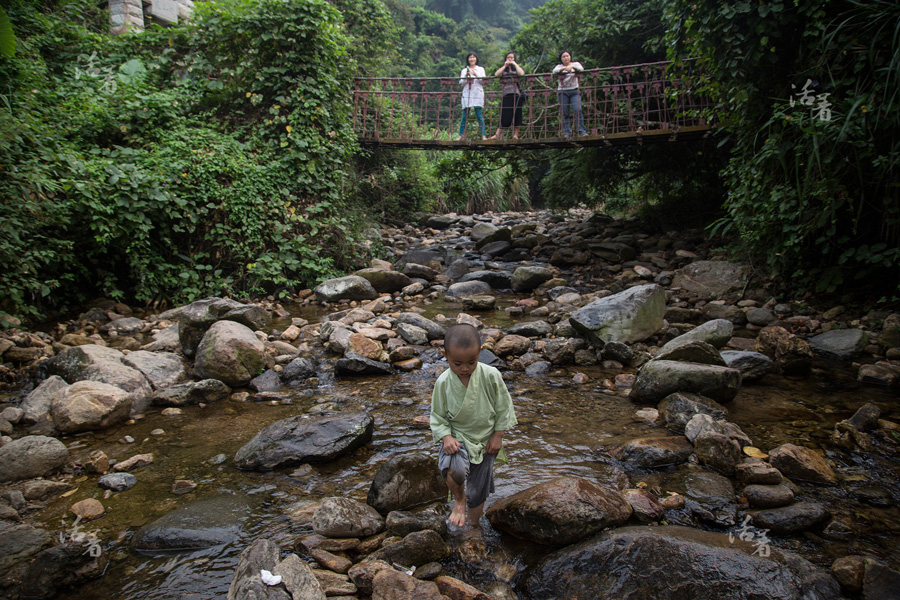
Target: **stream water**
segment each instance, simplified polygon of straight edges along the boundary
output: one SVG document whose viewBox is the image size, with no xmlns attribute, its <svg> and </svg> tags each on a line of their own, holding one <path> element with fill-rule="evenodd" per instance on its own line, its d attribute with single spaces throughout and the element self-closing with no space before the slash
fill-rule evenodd
<svg viewBox="0 0 900 600">
<path fill-rule="evenodd" d="M 93 598 L 159 600 L 219 598 L 226 595 L 240 552 L 258 536 L 270 537 L 284 549 L 291 549 L 295 538 L 309 529 L 306 521 L 292 516 L 302 507 L 329 495 L 349 496 L 364 502 L 374 474 L 388 458 L 402 453 L 433 452 L 429 430 L 413 424 L 414 417 L 428 414 L 433 379 L 446 367 L 435 349 L 422 356 L 425 366 L 418 372 L 373 378 L 340 378 L 322 372 L 318 386 L 284 389 L 284 398 L 262 402 L 223 401 L 203 407 L 186 407 L 182 416 L 164 416 L 154 407 L 133 424 L 63 439 L 76 458 L 98 447 L 120 461 L 137 453 L 153 453 L 155 462 L 134 472 L 139 482 L 130 490 L 104 498 L 94 476 L 76 476 L 77 491 L 50 504 L 40 516 L 49 529 L 60 532 L 72 527 L 73 516 L 66 511 L 76 500 L 98 497 L 108 511 L 102 518 L 82 525 L 82 530 L 98 534 L 112 559 L 105 576 L 57 597 L 73 600 Z M 875 555 L 900 568 L 899 464 L 874 452 L 864 456 L 833 451 L 826 442 L 836 421 L 849 417 L 865 401 L 893 407 L 898 398 L 881 389 L 858 386 L 848 372 L 849 364 L 822 364 L 804 381 L 770 375 L 757 384 L 745 386 L 729 406 L 730 420 L 740 425 L 763 451 L 787 442 L 825 448 L 844 483 L 838 487 L 802 486 L 802 498 L 821 502 L 855 531 L 846 541 L 831 541 L 815 535 L 770 538 L 775 546 L 795 551 L 826 569 L 836 557 L 856 553 Z M 496 472 L 496 492 L 488 503 L 563 474 L 614 485 L 618 472 L 608 455 L 610 449 L 637 437 L 666 435 L 665 429 L 648 424 L 635 416 L 636 406 L 627 398 L 627 390 L 610 390 L 600 384 L 618 373 L 575 366 L 539 378 L 511 371 L 508 381 L 520 423 L 506 438 L 511 463 Z M 310 474 L 292 476 L 292 469 L 268 473 L 241 472 L 232 465 L 233 454 L 265 425 L 300 413 L 367 409 L 376 420 L 374 439 L 365 447 L 332 463 L 314 466 Z M 150 556 L 129 550 L 129 538 L 143 525 L 196 500 L 222 495 L 237 495 L 250 502 L 237 542 L 201 551 Z M 521 571 L 547 551 L 493 532 L 485 520 L 485 539 L 489 554 Z M 641 481 L 663 492 L 677 491 L 688 464 L 677 469 L 630 473 L 632 486 Z M 891 508 L 878 508 L 855 499 L 852 486 L 875 485 L 889 490 L 895 503 Z M 449 571 L 479 586 L 491 581 L 490 571 L 472 570 L 450 560 Z M 199 485 L 193 492 L 178 497 L 170 490 L 175 479 L 190 479 Z M 439 313 L 453 319 L 460 308 L 436 303 L 427 307 L 426 317 Z M 491 326 L 508 326 L 508 315 L 500 309 L 483 320 Z M 317 322 L 322 309 L 297 308 L 295 314 Z M 576 385 L 571 378 L 580 370 L 592 379 L 587 384 Z M 210 459 L 221 453 L 228 459 L 218 465 Z M 133 443 L 120 442 L 127 435 L 135 439 Z M 690 516 L 672 514 L 676 521 Z"/>
</svg>

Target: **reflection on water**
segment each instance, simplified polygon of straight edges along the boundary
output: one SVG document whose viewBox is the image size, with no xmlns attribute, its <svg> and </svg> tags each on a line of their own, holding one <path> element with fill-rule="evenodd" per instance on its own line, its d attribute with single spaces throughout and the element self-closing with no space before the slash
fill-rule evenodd
<svg viewBox="0 0 900 600">
<path fill-rule="evenodd" d="M 284 402 L 252 403 L 221 402 L 204 407 L 186 407 L 182 416 L 166 417 L 153 408 L 136 424 L 65 439 L 66 444 L 79 443 L 83 454 L 99 447 L 116 460 L 152 451 L 155 462 L 134 472 L 139 483 L 131 489 L 104 499 L 95 477 L 81 478 L 77 492 L 50 505 L 42 515 L 49 529 L 59 529 L 69 506 L 77 500 L 95 496 L 108 508 L 106 516 L 85 525 L 107 544 L 112 560 L 106 576 L 60 598 L 77 599 L 200 599 L 221 597 L 226 593 L 240 552 L 256 537 L 269 537 L 287 551 L 306 525 L 286 516 L 292 506 L 332 495 L 350 496 L 364 502 L 376 470 L 390 457 L 402 453 L 433 451 L 429 430 L 413 426 L 413 417 L 428 414 L 432 382 L 443 368 L 432 351 L 422 372 L 366 379 L 321 379 L 325 383 L 316 389 L 290 389 Z M 520 424 L 506 439 L 511 463 L 497 470 L 495 500 L 557 476 L 572 475 L 614 485 L 616 472 L 609 467 L 608 450 L 635 437 L 665 435 L 665 431 L 634 417 L 636 407 L 625 394 L 600 387 L 600 382 L 616 373 L 570 367 L 554 377 L 532 377 L 512 372 L 509 383 Z M 835 422 L 848 417 L 867 400 L 892 405 L 897 399 L 880 390 L 851 385 L 831 368 L 801 382 L 773 376 L 756 385 L 745 387 L 729 407 L 730 415 L 764 451 L 788 441 L 814 447 L 826 441 Z M 291 476 L 292 469 L 271 473 L 240 472 L 230 462 L 235 452 L 265 425 L 290 416 L 329 409 L 341 411 L 368 410 L 376 420 L 373 442 L 351 455 L 325 465 L 314 465 L 311 473 Z M 195 500 L 226 493 L 243 495 L 252 503 L 237 543 L 190 553 L 150 556 L 130 551 L 128 541 L 139 527 Z M 898 508 L 876 508 L 858 501 L 844 487 L 826 488 L 804 486 L 800 499 L 824 502 L 838 518 L 848 521 L 858 534 L 840 543 L 810 535 L 772 539 L 775 545 L 796 551 L 826 568 L 834 558 L 852 553 L 872 554 L 888 560 L 894 568 L 900 567 L 900 559 L 894 537 L 900 530 Z M 850 475 L 887 488 L 897 501 L 898 464 L 874 454 L 866 458 L 828 451 L 842 476 Z M 545 551 L 489 531 L 485 538 L 491 552 L 521 569 Z M 666 473 L 632 473 L 632 485 L 642 480 L 665 491 Z M 492 575 L 468 571 L 465 566 L 450 561 L 449 570 L 480 585 Z M 170 489 L 175 479 L 190 479 L 199 486 L 186 496 L 174 496 Z M 592 382 L 578 386 L 570 380 L 578 369 L 590 376 Z M 221 465 L 209 460 L 222 452 L 229 458 Z M 452 308 L 438 305 L 434 311 L 453 316 Z M 119 442 L 126 434 L 137 440 L 130 445 Z M 165 435 L 150 434 L 159 427 Z"/>
</svg>

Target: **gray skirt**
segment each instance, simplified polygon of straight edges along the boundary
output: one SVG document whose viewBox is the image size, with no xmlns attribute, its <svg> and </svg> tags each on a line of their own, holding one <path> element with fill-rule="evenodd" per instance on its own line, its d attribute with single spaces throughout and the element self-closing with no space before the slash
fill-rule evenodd
<svg viewBox="0 0 900 600">
<path fill-rule="evenodd" d="M 443 450 L 443 444 L 439 442 L 438 466 L 442 476 L 446 479 L 448 473 L 458 485 L 465 483 L 466 504 L 470 509 L 479 506 L 485 502 L 489 494 L 494 492 L 493 466 L 496 455 L 484 453 L 481 464 L 471 464 L 464 444 L 460 442 L 460 449 L 457 453 L 450 455 L 445 454 Z"/>
</svg>

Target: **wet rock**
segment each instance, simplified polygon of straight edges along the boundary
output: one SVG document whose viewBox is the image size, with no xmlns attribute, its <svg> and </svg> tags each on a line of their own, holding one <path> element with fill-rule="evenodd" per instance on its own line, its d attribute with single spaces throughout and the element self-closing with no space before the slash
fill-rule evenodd
<svg viewBox="0 0 900 600">
<path fill-rule="evenodd" d="M 605 360 L 614 360 L 624 365 L 630 364 L 634 357 L 634 351 L 625 343 L 617 341 L 608 341 L 603 347 L 601 351 L 601 357 Z"/>
<path fill-rule="evenodd" d="M 877 600 L 888 599 L 895 600 L 898 596 L 898 590 L 900 590 L 900 572 L 887 566 L 879 561 L 872 559 L 866 559 L 866 565 L 863 583 L 862 596 L 863 600 Z"/>
<path fill-rule="evenodd" d="M 97 449 L 90 452 L 88 458 L 83 463 L 86 471 L 89 473 L 104 474 L 110 469 L 110 461 L 107 455 L 101 450 Z"/>
<path fill-rule="evenodd" d="M 789 478 L 799 480 L 825 484 L 834 484 L 838 481 L 835 474 L 819 453 L 808 448 L 791 444 L 785 444 L 769 451 L 769 463 Z"/>
<path fill-rule="evenodd" d="M 617 294 L 594 301 L 570 315 L 569 320 L 572 326 L 596 346 L 601 347 L 607 342 L 616 341 L 628 343 L 642 341 L 655 333 L 662 327 L 665 310 L 665 293 L 662 287 L 652 284 L 633 287 Z"/>
<path fill-rule="evenodd" d="M 446 276 L 452 281 L 457 281 L 468 272 L 469 267 L 469 263 L 465 258 L 460 258 L 453 261 L 446 270 Z"/>
<path fill-rule="evenodd" d="M 775 485 L 782 483 L 784 479 L 780 471 L 772 466 L 757 459 L 752 459 L 742 462 L 735 466 L 735 473 L 739 481 L 746 484 Z"/>
<path fill-rule="evenodd" d="M 541 376 L 548 375 L 552 369 L 552 364 L 548 361 L 538 361 L 528 365 L 525 369 L 525 373 L 530 376 Z"/>
<path fill-rule="evenodd" d="M 68 382 L 74 383 L 84 380 L 102 383 L 117 387 L 127 392 L 131 400 L 131 410 L 135 413 L 142 412 L 148 402 L 152 389 L 146 377 L 139 371 L 122 363 L 125 355 L 116 349 L 93 345 L 67 348 L 45 363 L 49 374 L 58 375 Z"/>
<path fill-rule="evenodd" d="M 789 505 L 794 501 L 794 492 L 788 487 L 784 485 L 766 485 L 752 484 L 746 486 L 742 493 L 752 507 L 759 508 L 777 508 Z"/>
<path fill-rule="evenodd" d="M 748 275 L 745 266 L 725 261 L 716 261 L 702 260 L 693 262 L 682 268 L 677 270 L 672 283 L 673 287 L 677 287 L 702 298 L 710 298 L 728 300 L 736 300 L 747 281 Z"/>
<path fill-rule="evenodd" d="M 872 403 L 868 403 L 859 408 L 856 413 L 849 419 L 838 422 L 832 434 L 832 442 L 836 445 L 852 451 L 857 450 L 866 452 L 872 451 L 874 447 L 871 437 L 867 432 L 877 427 L 880 416 L 880 409 Z"/>
<path fill-rule="evenodd" d="M 141 552 L 166 551 L 183 551 L 207 548 L 236 541 L 241 530 L 241 523 L 245 521 L 249 506 L 244 499 L 230 495 L 222 495 L 197 501 L 175 510 L 144 526 L 132 538 L 131 545 L 134 550 Z M 266 567 L 270 571 L 276 561 L 272 560 Z"/>
<path fill-rule="evenodd" d="M 156 406 L 166 406 L 179 407 L 204 403 L 208 404 L 228 398 L 232 391 L 230 387 L 217 379 L 206 379 L 199 381 L 179 384 L 157 391 L 151 398 L 151 403 Z"/>
<path fill-rule="evenodd" d="M 779 598 L 787 600 L 830 600 L 840 596 L 838 585 L 828 574 L 797 555 L 773 549 L 767 559 L 754 555 L 755 547 L 752 543 L 729 539 L 727 535 L 683 527 L 665 526 L 661 527 L 627 527 L 613 530 L 547 556 L 530 571 L 523 585 L 534 598 L 579 598 L 597 600 L 614 600 L 648 598 L 690 598 L 694 600 L 754 600 L 758 598 Z"/>
<path fill-rule="evenodd" d="M 12 481 L 43 476 L 65 465 L 68 459 L 68 450 L 64 444 L 55 438 L 44 436 L 26 436 L 0 446 L 0 482 Z"/>
<path fill-rule="evenodd" d="M 757 381 L 766 375 L 772 368 L 773 363 L 771 359 L 762 353 L 747 351 L 722 351 L 721 355 L 728 367 L 738 369 L 742 375 L 742 382 L 744 383 Z"/>
<path fill-rule="evenodd" d="M 118 472 L 128 471 L 146 466 L 153 462 L 153 453 L 145 453 L 136 455 L 116 463 L 113 467 L 114 470 Z"/>
<path fill-rule="evenodd" d="M 66 542 L 38 553 L 27 569 L 23 578 L 22 591 L 25 596 L 36 598 L 53 598 L 59 590 L 79 586 L 90 580 L 103 576 L 109 561 L 108 555 L 98 543 L 95 551 L 89 542 L 85 541 L 80 543 Z"/>
<path fill-rule="evenodd" d="M 726 434 L 720 433 L 708 428 L 693 439 L 694 451 L 701 463 L 719 472 L 729 475 L 734 475 L 735 465 L 742 460 L 743 456 L 740 443 Z"/>
<path fill-rule="evenodd" d="M 408 343 L 414 345 L 426 345 L 429 341 L 427 331 L 420 327 L 404 323 L 397 324 L 397 331 L 401 338 Z"/>
<path fill-rule="evenodd" d="M 351 580 L 356 586 L 359 592 L 367 595 L 371 595 L 373 591 L 373 581 L 375 577 L 380 571 L 387 570 L 393 570 L 393 567 L 388 563 L 382 560 L 374 560 L 367 557 L 365 560 L 354 565 L 348 570 L 348 575 Z"/>
<path fill-rule="evenodd" d="M 680 436 L 671 436 L 669 437 L 641 438 L 632 440 L 613 452 L 613 457 L 633 468 L 641 469 L 656 468 L 686 462 L 694 450 L 686 437 Z"/>
<path fill-rule="evenodd" d="M 438 586 L 440 593 L 451 600 L 492 600 L 489 596 L 476 588 L 458 579 L 447 576 L 439 576 L 434 579 L 434 583 Z"/>
<path fill-rule="evenodd" d="M 192 481 L 184 479 L 176 479 L 172 485 L 171 490 L 173 494 L 178 495 L 183 495 L 192 492 L 198 485 Z"/>
<path fill-rule="evenodd" d="M 855 555 L 841 557 L 835 560 L 831 566 L 830 571 L 840 585 L 843 590 L 849 592 L 858 592 L 862 590 L 864 578 L 866 557 Z"/>
<path fill-rule="evenodd" d="M 391 293 L 396 292 L 413 283 L 409 276 L 403 273 L 397 271 L 375 268 L 367 268 L 355 272 L 353 275 L 361 277 L 369 282 L 376 292 L 381 293 Z M 357 300 L 370 298 L 352 298 Z"/>
<path fill-rule="evenodd" d="M 479 362 L 498 368 L 501 368 L 505 366 L 505 362 L 500 358 L 490 351 L 486 349 L 482 349 L 479 353 Z"/>
<path fill-rule="evenodd" d="M 815 351 L 821 354 L 846 360 L 860 354 L 868 343 L 868 335 L 865 331 L 858 329 L 834 329 L 812 337 L 808 341 L 810 347 Z"/>
<path fill-rule="evenodd" d="M 447 299 L 461 298 L 486 295 L 490 293 L 492 289 L 490 285 L 482 281 L 461 281 L 450 285 L 446 293 Z"/>
<path fill-rule="evenodd" d="M 74 433 L 106 428 L 124 421 L 128 418 L 132 405 L 132 397 L 127 391 L 113 385 L 92 381 L 79 381 L 55 393 L 51 403 L 51 412 L 55 428 L 64 433 Z"/>
<path fill-rule="evenodd" d="M 707 472 L 697 472 L 689 475 L 684 479 L 685 489 L 685 505 L 695 518 L 709 525 L 720 527 L 731 527 L 736 523 L 737 509 L 733 485 L 726 477 Z"/>
<path fill-rule="evenodd" d="M 527 322 L 519 322 L 515 324 L 508 329 L 509 334 L 527 337 L 543 337 L 553 332 L 553 327 L 545 321 L 531 321 Z"/>
<path fill-rule="evenodd" d="M 697 340 L 705 342 L 718 349 L 723 348 L 729 341 L 732 338 L 734 326 L 732 322 L 722 319 L 716 319 L 704 323 L 671 340 L 660 349 L 661 353 L 666 351 L 690 340 Z"/>
<path fill-rule="evenodd" d="M 678 433 L 684 433 L 685 425 L 697 414 L 705 414 L 717 420 L 726 418 L 728 413 L 726 408 L 713 400 L 697 394 L 682 392 L 676 392 L 665 397 L 658 406 L 659 414 L 663 419 L 667 427 L 672 431 Z"/>
<path fill-rule="evenodd" d="M 314 290 L 317 300 L 321 302 L 333 302 L 344 299 L 351 300 L 371 300 L 378 297 L 378 293 L 369 281 L 356 275 L 347 276 L 328 280 L 318 285 Z"/>
<path fill-rule="evenodd" d="M 386 514 L 392 511 L 403 510 L 433 501 L 445 499 L 448 493 L 446 482 L 441 476 L 434 457 L 426 454 L 406 454 L 392 457 L 380 467 L 374 478 L 368 493 L 367 503 L 380 513 Z"/>
<path fill-rule="evenodd" d="M 310 556 L 322 567 L 333 572 L 343 574 L 347 573 L 352 563 L 349 559 L 332 554 L 329 552 L 320 548 L 314 548 L 309 551 Z"/>
<path fill-rule="evenodd" d="M 524 355 L 530 348 L 531 344 L 531 340 L 526 337 L 518 335 L 506 335 L 494 344 L 493 350 L 497 355 L 503 357 Z"/>
<path fill-rule="evenodd" d="M 317 375 L 317 366 L 315 361 L 310 358 L 295 358 L 285 366 L 281 373 L 282 380 L 286 383 L 294 381 L 304 380 Z"/>
<path fill-rule="evenodd" d="M 393 569 L 378 571 L 373 579 L 372 586 L 372 600 L 444 600 L 444 596 L 440 592 L 436 584 L 429 581 L 423 581 Z"/>
<path fill-rule="evenodd" d="M 897 367 L 886 361 L 882 361 L 875 364 L 861 366 L 858 371 L 857 380 L 864 383 L 893 388 L 900 387 L 900 368 Z"/>
<path fill-rule="evenodd" d="M 69 385 L 63 378 L 56 375 L 52 375 L 44 379 L 32 392 L 31 391 L 19 407 L 24 411 L 22 421 L 27 424 L 32 424 L 44 419 L 49 419 L 51 403 L 52 398 L 55 393 Z"/>
<path fill-rule="evenodd" d="M 314 531 L 319 534 L 328 537 L 349 538 L 369 536 L 379 532 L 384 528 L 384 518 L 372 507 L 349 498 L 341 497 L 332 497 L 324 499 L 314 513 L 312 523 Z"/>
<path fill-rule="evenodd" d="M 194 373 L 199 377 L 217 379 L 232 387 L 239 387 L 248 384 L 252 377 L 261 372 L 265 365 L 265 346 L 249 328 L 237 322 L 222 320 L 211 325 L 203 337 L 197 349 L 194 367 Z"/>
<path fill-rule="evenodd" d="M 97 499 L 89 498 L 75 503 L 70 507 L 69 511 L 84 521 L 88 521 L 101 517 L 105 512 L 105 508 Z"/>
<path fill-rule="evenodd" d="M 338 360 L 335 364 L 335 375 L 361 376 L 376 375 L 388 375 L 394 372 L 393 368 L 391 364 L 373 360 L 352 352 L 348 352 L 345 356 Z"/>
<path fill-rule="evenodd" d="M 876 486 L 863 486 L 853 490 L 853 496 L 858 499 L 871 505 L 884 508 L 889 507 L 893 505 L 893 498 L 890 492 L 884 488 Z"/>
<path fill-rule="evenodd" d="M 462 298 L 462 302 L 464 310 L 477 311 L 491 311 L 495 309 L 496 301 L 496 297 L 489 295 L 477 295 Z"/>
<path fill-rule="evenodd" d="M 292 466 L 305 462 L 310 463 L 327 462 L 357 449 L 370 441 L 374 430 L 374 419 L 366 413 L 355 413 L 305 418 L 301 415 L 277 421 L 264 428 L 236 453 L 234 460 L 238 468 L 248 470 L 271 470 L 279 467 Z"/>
<path fill-rule="evenodd" d="M 98 485 L 103 488 L 117 492 L 122 492 L 134 486 L 137 482 L 137 478 L 130 473 L 122 472 L 103 475 L 98 481 Z"/>
<path fill-rule="evenodd" d="M 411 533 L 428 529 L 435 531 L 443 537 L 447 535 L 447 515 L 438 513 L 431 511 L 425 511 L 418 513 L 414 513 L 407 511 L 392 511 L 387 516 L 385 520 L 385 524 L 388 534 L 403 537 Z"/>
<path fill-rule="evenodd" d="M 404 323 L 424 329 L 427 333 L 428 340 L 439 340 L 443 339 L 445 332 L 444 328 L 435 322 L 420 315 L 415 313 L 405 312 L 397 316 L 396 323 Z"/>
<path fill-rule="evenodd" d="M 211 325 L 216 322 L 223 319 L 234 321 L 242 324 L 252 330 L 264 329 L 272 319 L 267 311 L 261 307 L 253 305 L 245 305 L 234 300 L 210 297 L 192 303 L 182 308 L 178 317 L 179 321 L 178 330 L 179 340 L 183 354 L 189 358 L 193 358 L 200 342 Z"/>
<path fill-rule="evenodd" d="M 532 487 L 497 502 L 487 510 L 486 515 L 492 526 L 520 538 L 552 546 L 567 545 L 610 526 L 619 525 L 627 521 L 632 512 L 631 506 L 622 494 L 615 489 L 599 486 L 584 479 L 572 477 L 562 477 Z"/>
<path fill-rule="evenodd" d="M 553 272 L 545 267 L 525 266 L 520 266 L 514 270 L 511 280 L 511 286 L 513 291 L 521 293 L 530 291 L 553 278 Z"/>
<path fill-rule="evenodd" d="M 483 222 L 479 222 L 474 225 L 471 230 L 469 235 L 473 242 L 479 242 L 491 235 L 495 234 L 499 229 L 497 226 L 491 223 Z"/>
<path fill-rule="evenodd" d="M 756 343 L 753 350 L 764 354 L 772 359 L 775 369 L 782 374 L 789 376 L 805 376 L 809 374 L 813 355 L 808 343 L 779 326 L 771 325 L 759 331 Z"/>
<path fill-rule="evenodd" d="M 450 549 L 438 533 L 430 529 L 411 533 L 398 542 L 386 545 L 372 553 L 368 558 L 372 559 L 383 560 L 391 564 L 397 563 L 406 566 L 418 565 L 440 560 L 450 555 Z"/>
<path fill-rule="evenodd" d="M 423 279 L 429 281 L 434 281 L 437 275 L 434 269 L 424 265 L 420 265 L 413 263 L 408 263 L 402 268 L 402 273 L 412 279 Z"/>
<path fill-rule="evenodd" d="M 480 270 L 466 273 L 459 280 L 459 282 L 479 281 L 487 284 L 494 289 L 509 289 L 511 285 L 511 278 L 508 273 L 495 271 Z"/>
<path fill-rule="evenodd" d="M 272 568 L 271 573 L 282 576 L 282 583 L 289 593 L 291 600 L 325 600 L 326 596 L 312 570 L 306 563 L 295 554 L 291 554 Z"/>
<path fill-rule="evenodd" d="M 280 554 L 278 546 L 271 540 L 264 538 L 259 538 L 246 548 L 241 554 L 227 594 L 227 600 L 293 600 L 291 594 L 287 593 L 282 586 L 269 586 L 262 582 L 260 574 L 263 569 L 271 571 L 279 564 Z"/>
<path fill-rule="evenodd" d="M 852 417 L 845 422 L 859 431 L 870 431 L 874 429 L 878 426 L 878 421 L 881 416 L 881 411 L 879 407 L 872 403 L 866 403 L 860 407 Z"/>
<path fill-rule="evenodd" d="M 543 348 L 544 355 L 553 365 L 562 365 L 574 363 L 575 353 L 573 345 L 568 339 L 552 339 L 545 342 Z"/>
<path fill-rule="evenodd" d="M 645 489 L 630 488 L 622 491 L 622 493 L 633 509 L 633 516 L 641 523 L 655 522 L 661 520 L 665 517 L 665 512 L 655 495 Z"/>
<path fill-rule="evenodd" d="M 187 374 L 181 358 L 174 353 L 162 352 L 149 352 L 141 350 L 129 353 L 122 361 L 125 365 L 140 371 L 146 378 L 154 390 L 159 390 L 173 385 L 186 378 Z"/>
<path fill-rule="evenodd" d="M 653 360 L 642 367 L 638 374 L 635 384 L 630 393 L 630 397 L 633 401 L 651 403 L 656 402 L 675 392 L 690 392 L 702 395 L 719 402 L 730 402 L 740 389 L 741 374 L 738 370 L 720 366 L 678 362 Z"/>
<path fill-rule="evenodd" d="M 715 347 L 701 340 L 692 340 L 688 339 L 676 344 L 666 344 L 665 349 L 661 349 L 654 360 L 660 360 L 675 361 L 723 366 L 726 366 L 726 362 Z"/>
<path fill-rule="evenodd" d="M 810 502 L 801 502 L 787 506 L 759 511 L 753 515 L 752 520 L 753 525 L 779 535 L 784 535 L 803 532 L 820 524 L 830 518 L 830 512 L 822 505 Z"/>
<path fill-rule="evenodd" d="M 7 521 L 0 520 L 0 568 L 5 572 L 12 566 L 19 562 L 27 559 L 51 544 L 52 538 L 48 531 L 25 524 L 14 524 Z"/>
<path fill-rule="evenodd" d="M 271 369 L 269 369 L 251 379 L 248 386 L 251 390 L 258 392 L 268 392 L 278 390 L 281 386 L 281 380 L 278 373 Z"/>
</svg>

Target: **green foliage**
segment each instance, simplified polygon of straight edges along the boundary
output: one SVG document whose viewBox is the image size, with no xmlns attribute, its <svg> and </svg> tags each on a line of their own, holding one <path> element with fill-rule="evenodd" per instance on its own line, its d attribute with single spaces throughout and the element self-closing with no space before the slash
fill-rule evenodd
<svg viewBox="0 0 900 600">
<path fill-rule="evenodd" d="M 733 156 L 725 173 L 728 189 L 727 216 L 715 224 L 712 231 L 737 233 L 746 249 L 765 255 L 771 270 L 818 291 L 832 291 L 863 279 L 896 287 L 900 262 L 900 189 L 892 172 L 900 159 L 900 108 L 897 75 L 900 64 L 900 5 L 886 1 L 864 2 L 837 0 L 806 3 L 772 2 L 719 3 L 670 1 L 670 40 L 677 56 L 698 55 L 704 58 L 709 78 L 706 89 L 721 102 L 717 116 L 734 144 Z"/>
<path fill-rule="evenodd" d="M 492 211 L 525 210 L 530 207 L 530 193 L 528 176 L 525 167 L 519 161 L 504 159 L 479 152 L 461 152 L 459 153 L 445 153 L 438 161 L 438 169 L 443 177 L 445 190 L 444 199 L 438 208 L 442 211 L 468 214 Z"/>
<path fill-rule="evenodd" d="M 15 55 L 16 45 L 16 38 L 9 18 L 4 9 L 0 6 L 0 55 L 11 58 Z"/>
<path fill-rule="evenodd" d="M 441 193 L 441 182 L 431 156 L 423 151 L 381 149 L 368 152 L 363 152 L 357 157 L 350 179 L 355 185 L 354 190 L 348 190 L 348 194 L 366 207 L 368 213 L 382 223 L 401 225 L 408 223 L 410 215 L 415 212 L 435 210 L 437 200 Z"/>
<path fill-rule="evenodd" d="M 108 18 L 88 0 L 62 0 L 40 11 L 22 0 L 7 9 L 20 41 L 15 58 L 0 60 L 0 212 L 1 310 L 22 315 L 34 314 L 97 294 L 123 299 L 184 301 L 211 294 L 284 294 L 359 264 L 367 247 L 361 240 L 366 221 L 343 196 L 343 174 L 357 145 L 349 123 L 349 85 L 357 64 L 347 51 L 350 39 L 339 11 L 323 0 L 245 0 L 229 4 L 198 3 L 194 24 L 113 38 L 107 36 Z M 391 33 L 380 1 L 347 0 L 346 9 L 382 18 L 358 23 L 357 33 L 385 31 L 385 38 L 372 41 L 371 49 L 384 48 Z"/>
</svg>

